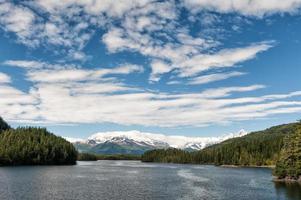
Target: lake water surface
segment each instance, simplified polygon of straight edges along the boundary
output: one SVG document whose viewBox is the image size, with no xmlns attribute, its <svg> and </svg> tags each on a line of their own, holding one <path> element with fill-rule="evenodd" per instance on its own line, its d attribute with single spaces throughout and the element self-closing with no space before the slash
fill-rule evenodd
<svg viewBox="0 0 301 200">
<path fill-rule="evenodd" d="M 301 200 L 301 187 L 298 185 L 290 185 L 278 184 L 272 183 L 271 169 L 251 168 L 224 168 L 211 166 L 143 163 L 137 161 L 99 161 L 95 162 L 78 162 L 78 165 L 72 166 L 44 166 L 0 167 L 0 200 L 10 199 L 23 200 L 31 199 L 36 200 L 70 199 L 75 200 L 83 200 L 98 199 L 105 200 L 110 199 L 114 200 L 163 199 L 177 200 L 184 199 L 191 200 L 195 199 L 202 200 L 290 200 Z"/>
</svg>

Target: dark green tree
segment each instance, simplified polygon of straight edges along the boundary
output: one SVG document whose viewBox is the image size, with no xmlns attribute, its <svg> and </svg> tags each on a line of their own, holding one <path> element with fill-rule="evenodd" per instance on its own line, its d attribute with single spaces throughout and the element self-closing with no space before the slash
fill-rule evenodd
<svg viewBox="0 0 301 200">
<path fill-rule="evenodd" d="M 95 154 L 87 153 L 79 153 L 78 156 L 77 160 L 82 161 L 95 161 L 97 160 L 97 156 Z"/>
<path fill-rule="evenodd" d="M 296 133 L 289 135 L 285 138 L 284 143 L 283 149 L 281 151 L 280 157 L 277 163 L 275 168 L 274 173 L 279 179 L 286 178 L 293 179 L 297 180 L 301 175 L 301 124 L 300 127 L 296 132 Z"/>
<path fill-rule="evenodd" d="M 280 155 L 280 152 L 284 144 L 284 138 L 297 132 L 300 128 L 300 123 L 292 123 L 273 127 L 262 131 L 254 132 L 242 137 L 230 139 L 220 143 L 207 147 L 202 150 L 194 152 L 188 152 L 177 149 L 166 149 L 147 151 L 142 156 L 142 161 L 147 162 L 162 162 L 185 163 L 207 164 L 224 165 L 254 166 L 271 165 L 275 165 Z"/>
<path fill-rule="evenodd" d="M 0 133 L 3 131 L 7 130 L 11 128 L 2 118 L 1 116 L 0 119 Z"/>
<path fill-rule="evenodd" d="M 146 152 L 141 156 L 141 160 L 144 162 L 154 162 L 173 163 L 193 163 L 192 154 L 189 152 L 178 149 L 173 148 L 169 148 L 167 149 L 163 149 L 151 150 Z"/>
<path fill-rule="evenodd" d="M 44 128 L 24 127 L 26 128 L 9 129 L 4 131 L 0 134 L 0 165 L 52 165 L 75 164 L 77 157 L 77 152 L 73 145 L 64 139 L 53 134 L 49 132 Z"/>
</svg>

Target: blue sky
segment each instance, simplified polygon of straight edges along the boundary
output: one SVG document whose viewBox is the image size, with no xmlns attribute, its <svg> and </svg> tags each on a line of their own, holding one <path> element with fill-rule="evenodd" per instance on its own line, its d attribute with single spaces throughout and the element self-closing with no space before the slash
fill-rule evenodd
<svg viewBox="0 0 301 200">
<path fill-rule="evenodd" d="M 293 0 L 279 2 L 275 0 L 263 1 L 213 0 L 155 1 L 146 0 L 104 1 L 84 1 L 76 0 L 54 1 L 0 1 L 0 115 L 15 126 L 24 125 L 45 126 L 55 133 L 66 137 L 85 138 L 93 133 L 101 131 L 118 131 L 135 130 L 173 135 L 202 136 L 216 136 L 244 129 L 248 131 L 259 130 L 273 125 L 296 121 L 301 118 L 301 54 L 301 0 Z"/>
</svg>

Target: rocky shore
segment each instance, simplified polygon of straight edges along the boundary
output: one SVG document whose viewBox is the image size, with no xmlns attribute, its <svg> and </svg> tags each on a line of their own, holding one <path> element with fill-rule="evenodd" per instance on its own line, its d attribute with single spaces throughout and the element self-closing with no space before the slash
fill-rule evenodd
<svg viewBox="0 0 301 200">
<path fill-rule="evenodd" d="M 301 184 L 301 176 L 299 176 L 299 178 L 294 177 L 290 177 L 288 176 L 284 178 L 281 178 L 274 176 L 273 179 L 274 182 L 278 182 L 289 183 L 297 183 Z"/>
<path fill-rule="evenodd" d="M 275 165 L 264 165 L 260 166 L 254 165 L 220 165 L 220 167 L 231 168 L 271 168 L 271 169 L 275 168 Z"/>
</svg>

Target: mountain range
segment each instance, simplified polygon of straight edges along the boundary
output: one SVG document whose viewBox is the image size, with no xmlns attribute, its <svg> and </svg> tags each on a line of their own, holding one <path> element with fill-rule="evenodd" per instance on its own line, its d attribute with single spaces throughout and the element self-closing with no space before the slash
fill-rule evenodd
<svg viewBox="0 0 301 200">
<path fill-rule="evenodd" d="M 189 151 L 193 151 L 200 150 L 208 146 L 219 143 L 228 139 L 243 136 L 247 134 L 246 130 L 241 130 L 236 133 L 230 133 L 230 134 L 218 137 L 198 137 L 176 136 L 170 136 L 161 134 L 147 133 L 134 130 L 132 131 L 126 131 L 104 132 L 100 132 L 92 135 L 86 139 L 64 138 L 71 142 L 72 142 L 79 152 L 84 152 L 100 154 L 143 154 L 145 151 L 155 149 L 176 148 L 185 150 Z"/>
</svg>

